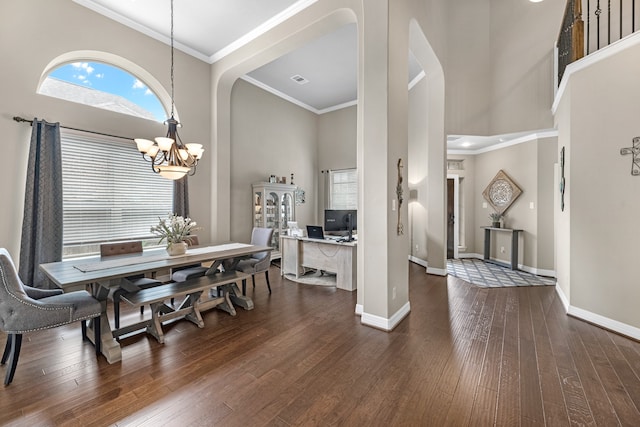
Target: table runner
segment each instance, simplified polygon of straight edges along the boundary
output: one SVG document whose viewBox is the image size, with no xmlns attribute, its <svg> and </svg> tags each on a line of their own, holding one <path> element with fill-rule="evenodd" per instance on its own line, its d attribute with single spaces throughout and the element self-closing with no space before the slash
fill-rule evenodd
<svg viewBox="0 0 640 427">
<path fill-rule="evenodd" d="M 251 244 L 237 243 L 229 243 L 220 245 L 192 248 L 188 249 L 185 254 L 171 256 L 166 253 L 160 253 L 156 255 L 135 255 L 122 258 L 73 264 L 73 267 L 84 273 L 131 265 L 165 260 L 171 258 L 175 258 L 208 253 L 212 253 L 248 247 Z"/>
</svg>

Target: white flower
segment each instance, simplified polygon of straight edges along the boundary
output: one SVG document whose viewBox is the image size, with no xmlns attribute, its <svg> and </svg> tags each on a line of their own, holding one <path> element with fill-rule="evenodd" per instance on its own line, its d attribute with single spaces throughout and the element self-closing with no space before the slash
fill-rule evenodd
<svg viewBox="0 0 640 427">
<path fill-rule="evenodd" d="M 160 237 L 159 243 L 166 239 L 168 245 L 184 241 L 186 236 L 188 236 L 192 231 L 196 230 L 196 222 L 191 220 L 190 218 L 184 218 L 175 214 L 170 214 L 168 218 L 166 219 L 159 218 L 159 224 L 151 227 L 150 232 Z"/>
</svg>

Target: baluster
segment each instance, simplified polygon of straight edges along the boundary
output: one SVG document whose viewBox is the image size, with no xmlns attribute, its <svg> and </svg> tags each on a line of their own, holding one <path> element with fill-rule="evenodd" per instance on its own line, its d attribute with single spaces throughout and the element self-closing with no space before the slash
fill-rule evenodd
<svg viewBox="0 0 640 427">
<path fill-rule="evenodd" d="M 607 20 L 608 18 L 607 25 L 607 45 L 611 44 L 611 0 L 608 0 L 608 9 Z"/>
<path fill-rule="evenodd" d="M 597 48 L 596 50 L 600 49 L 600 15 L 602 11 L 600 8 L 600 0 L 597 0 L 596 11 L 595 9 L 596 21 L 597 35 L 596 39 L 597 43 Z"/>
<path fill-rule="evenodd" d="M 623 7 L 622 0 L 620 0 L 619 9 L 620 7 L 619 16 L 619 22 L 620 20 L 619 28 L 620 32 L 619 30 L 620 35 L 619 38 L 620 40 L 623 36 Z"/>
<path fill-rule="evenodd" d="M 590 52 L 590 0 L 587 0 L 587 42 L 586 40 L 587 46 L 587 56 Z"/>
</svg>

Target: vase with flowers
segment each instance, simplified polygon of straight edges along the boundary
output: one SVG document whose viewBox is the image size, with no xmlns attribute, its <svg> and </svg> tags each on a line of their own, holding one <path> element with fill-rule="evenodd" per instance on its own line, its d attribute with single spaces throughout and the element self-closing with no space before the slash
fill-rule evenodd
<svg viewBox="0 0 640 427">
<path fill-rule="evenodd" d="M 188 246 L 185 241 L 186 237 L 193 231 L 196 230 L 196 222 L 191 220 L 191 218 L 184 218 L 175 214 L 171 214 L 166 218 L 159 218 L 159 224 L 151 227 L 150 232 L 160 237 L 159 244 L 166 240 L 166 250 L 170 256 L 180 255 L 185 254 Z"/>
</svg>

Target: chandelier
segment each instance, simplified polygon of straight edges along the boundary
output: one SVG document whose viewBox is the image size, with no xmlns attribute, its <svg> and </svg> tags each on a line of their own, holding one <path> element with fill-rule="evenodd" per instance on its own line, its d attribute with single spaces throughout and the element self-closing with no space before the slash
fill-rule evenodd
<svg viewBox="0 0 640 427">
<path fill-rule="evenodd" d="M 137 149 L 142 153 L 143 158 L 151 163 L 152 170 L 167 179 L 176 180 L 181 178 L 188 174 L 191 176 L 195 174 L 197 163 L 201 158 L 204 151 L 201 144 L 191 143 L 183 144 L 181 139 L 177 132 L 177 128 L 181 126 L 179 122 L 174 118 L 174 35 L 173 0 L 171 0 L 171 109 L 171 116 L 165 123 L 168 127 L 166 137 L 156 137 L 155 142 L 147 139 L 136 138 Z"/>
</svg>

